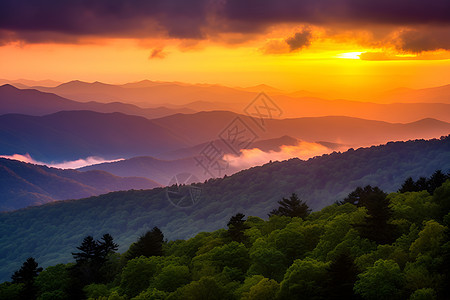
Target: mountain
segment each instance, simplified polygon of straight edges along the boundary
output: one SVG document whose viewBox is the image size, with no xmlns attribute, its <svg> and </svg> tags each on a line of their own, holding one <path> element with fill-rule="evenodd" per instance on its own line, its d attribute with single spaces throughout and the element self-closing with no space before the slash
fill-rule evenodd
<svg viewBox="0 0 450 300">
<path fill-rule="evenodd" d="M 0 158 L 0 176 L 1 180 L 0 189 L 0 211 L 4 211 L 17 209 L 33 205 L 38 205 L 59 200 L 79 198 L 102 194 L 107 192 L 114 191 L 134 189 L 146 189 L 160 186 L 159 184 L 146 178 L 130 177 L 124 178 L 115 176 L 103 171 L 94 171 L 82 172 L 74 170 L 64 170 L 26 163 L 8 159 Z"/>
<path fill-rule="evenodd" d="M 96 156 L 109 159 L 124 158 L 142 155 L 152 155 L 181 148 L 189 145 L 166 129 L 143 117 L 126 115 L 121 113 L 100 113 L 89 111 L 65 111 L 43 116 L 34 116 L 11 114 L 0 116 L 0 153 L 7 155 L 17 153 L 22 154 L 29 153 L 35 160 L 47 162 L 79 159 L 92 156 Z"/>
<path fill-rule="evenodd" d="M 416 102 L 427 103 L 443 103 L 450 104 L 450 84 L 442 86 L 422 89 L 399 88 L 383 93 L 377 97 L 378 99 L 386 102 L 401 102 L 412 103 Z"/>
<path fill-rule="evenodd" d="M 35 160 L 47 162 L 77 159 L 96 156 L 107 159 L 128 158 L 139 156 L 152 156 L 158 158 L 174 159 L 163 154 L 173 151 L 220 139 L 232 141 L 232 131 L 245 123 L 248 128 L 241 138 L 257 141 L 277 138 L 287 135 L 306 142 L 324 141 L 348 145 L 352 147 L 385 143 L 389 141 L 439 137 L 450 133 L 450 123 L 427 119 L 407 124 L 393 123 L 346 117 L 328 117 L 266 120 L 263 128 L 256 126 L 255 119 L 230 112 L 213 111 L 190 114 L 178 114 L 151 120 L 141 117 L 115 113 L 100 113 L 88 111 L 64 111 L 44 116 L 32 116 L 13 114 L 0 116 L 0 153 L 6 155 L 29 153 Z M 253 143 L 231 144 L 237 154 L 241 148 L 252 147 Z"/>
<path fill-rule="evenodd" d="M 278 138 L 274 138 L 261 140 L 257 140 L 247 146 L 247 145 L 241 149 L 248 149 L 257 148 L 265 152 L 274 151 L 280 151 L 282 146 L 294 146 L 298 144 L 299 140 L 296 138 L 289 136 L 285 135 Z M 191 147 L 179 149 L 161 154 L 160 158 L 167 159 L 177 159 L 198 156 L 201 152 L 210 142 L 206 142 Z M 212 141 L 216 145 L 222 150 L 224 154 L 229 154 L 234 153 L 226 145 L 223 140 L 217 139 Z M 333 150 L 337 148 L 344 147 L 344 145 L 324 142 L 323 146 Z"/>
<path fill-rule="evenodd" d="M 344 197 L 358 186 L 376 185 L 388 192 L 396 191 L 407 177 L 411 176 L 416 180 L 421 176 L 429 176 L 436 170 L 450 171 L 450 136 L 440 139 L 399 142 L 391 142 L 385 145 L 325 155 L 304 161 L 297 159 L 272 163 L 246 170 L 225 178 L 210 180 L 203 184 L 182 188 L 178 191 L 170 189 L 156 188 L 152 190 L 117 192 L 85 199 L 57 202 L 0 214 L 0 278 L 4 280 L 17 270 L 25 259 L 34 256 L 40 265 L 47 266 L 71 260 L 70 254 L 86 235 L 100 236 L 109 232 L 120 246 L 119 251 L 125 251 L 131 243 L 147 230 L 157 226 L 162 230 L 168 239 L 185 238 L 192 236 L 199 232 L 215 230 L 225 226 L 231 216 L 239 212 L 249 215 L 267 218 L 267 213 L 277 206 L 277 201 L 295 192 L 315 210 L 322 208 Z M 178 203 L 186 195 L 193 195 L 195 201 Z"/>
<path fill-rule="evenodd" d="M 207 145 L 209 143 L 204 143 L 193 147 L 181 149 L 176 151 L 166 153 L 161 156 L 171 157 L 171 160 L 165 160 L 147 156 L 139 157 L 135 157 L 115 162 L 111 162 L 96 164 L 77 169 L 81 171 L 94 170 L 102 170 L 118 176 L 128 177 L 130 176 L 145 177 L 165 185 L 169 184 L 173 177 L 182 173 L 188 173 L 192 174 L 201 182 L 211 177 L 200 167 L 195 159 Z M 288 136 L 284 136 L 276 139 L 264 140 L 253 143 L 249 148 L 257 148 L 265 152 L 272 151 L 279 151 L 282 146 L 290 145 L 293 146 L 298 144 L 298 140 Z M 244 168 L 230 165 L 222 174 L 230 175 L 236 173 Z M 214 144 L 224 150 L 224 154 L 230 154 L 233 152 L 229 151 L 221 140 L 215 140 Z M 329 144 L 330 153 L 336 145 Z"/>
<path fill-rule="evenodd" d="M 19 89 L 11 85 L 7 84 L 0 87 L 0 115 L 3 114 L 15 113 L 39 116 L 66 110 L 88 110 L 106 113 L 119 112 L 131 115 L 143 116 L 147 118 L 157 118 L 177 113 L 192 113 L 196 111 L 186 108 L 169 108 L 165 107 L 141 108 L 135 105 L 117 102 L 107 103 L 101 103 L 93 101 L 89 102 L 79 102 L 67 99 L 51 93 L 42 92 L 34 89 Z"/>
<path fill-rule="evenodd" d="M 218 85 L 196 84 L 190 84 L 175 82 L 157 82 L 145 80 L 140 82 L 121 85 L 115 85 L 98 82 L 91 83 L 79 81 L 73 81 L 62 84 L 56 87 L 33 87 L 41 91 L 53 93 L 69 99 L 83 102 L 90 101 L 111 102 L 116 101 L 130 103 L 144 107 L 163 106 L 177 108 L 183 107 L 198 111 L 213 110 L 228 110 L 241 114 L 245 108 L 252 103 L 259 93 L 265 91 L 282 110 L 284 118 L 315 117 L 333 115 L 355 117 L 392 122 L 413 122 L 428 117 L 450 122 L 450 104 L 448 100 L 450 96 L 449 88 L 445 86 L 428 90 L 414 90 L 403 96 L 394 94 L 376 93 L 372 95 L 361 95 L 361 99 L 354 100 L 321 98 L 306 92 L 286 93 L 265 85 L 247 88 L 232 88 Z"/>
<path fill-rule="evenodd" d="M 248 126 L 254 135 L 261 139 L 271 139 L 286 135 L 309 142 L 324 141 L 352 145 L 367 145 L 384 143 L 388 141 L 438 137 L 450 133 L 450 123 L 429 119 L 425 119 L 415 122 L 403 124 L 340 116 L 313 117 L 282 119 L 274 119 L 264 120 L 263 128 L 259 127 L 253 118 L 224 111 L 213 111 L 211 112 L 201 112 L 193 114 L 177 114 L 152 120 L 156 124 L 175 132 L 191 142 L 197 144 L 216 138 L 224 131 L 234 126 L 233 120 L 239 119 Z"/>
<path fill-rule="evenodd" d="M 52 80 L 46 79 L 48 80 L 38 80 L 20 79 L 14 80 L 0 79 L 0 85 L 9 84 L 13 85 L 20 88 L 28 88 L 32 86 L 54 87 L 59 85 L 63 83 L 61 82 L 60 82 Z"/>
</svg>

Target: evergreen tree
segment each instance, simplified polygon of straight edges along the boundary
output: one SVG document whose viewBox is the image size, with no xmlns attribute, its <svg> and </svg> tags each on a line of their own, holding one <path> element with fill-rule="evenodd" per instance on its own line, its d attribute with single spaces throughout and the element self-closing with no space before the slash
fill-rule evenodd
<svg viewBox="0 0 450 300">
<path fill-rule="evenodd" d="M 128 260 L 141 256 L 151 257 L 152 256 L 162 256 L 163 254 L 162 246 L 164 241 L 164 235 L 158 227 L 154 227 L 151 231 L 146 232 L 144 235 L 139 238 L 137 242 L 133 243 L 130 247 L 126 256 Z"/>
<path fill-rule="evenodd" d="M 412 177 L 408 177 L 402 185 L 400 189 L 398 191 L 399 193 L 412 192 L 417 192 L 419 191 L 417 186 Z"/>
<path fill-rule="evenodd" d="M 358 187 L 347 196 L 341 203 L 343 204 L 350 203 L 359 207 L 366 206 L 369 204 L 386 198 L 387 194 L 377 187 L 373 187 L 369 185 L 365 186 L 367 187 L 361 188 L 363 187 Z"/>
<path fill-rule="evenodd" d="M 38 264 L 32 256 L 25 261 L 20 269 L 14 273 L 11 277 L 13 283 L 24 283 L 23 289 L 21 292 L 21 297 L 24 299 L 36 299 L 37 293 L 37 289 L 34 283 L 35 279 L 38 275 L 43 269 L 40 267 L 38 267 Z"/>
<path fill-rule="evenodd" d="M 294 192 L 289 199 L 284 198 L 277 203 L 281 204 L 279 208 L 275 209 L 270 213 L 269 212 L 269 217 L 273 215 L 285 216 L 290 217 L 299 217 L 304 219 L 308 216 L 311 211 L 306 203 L 298 198 L 298 197 Z"/>
<path fill-rule="evenodd" d="M 358 229 L 360 236 L 381 244 L 388 244 L 394 242 L 396 235 L 396 229 L 395 225 L 388 223 L 392 213 L 389 207 L 389 199 L 386 198 L 387 194 L 377 187 L 366 186 L 363 190 L 360 186 L 348 196 L 344 201 L 344 203 L 352 203 L 358 206 L 364 206 L 367 210 L 368 216 L 366 216 L 363 224 L 353 224 Z"/>
<path fill-rule="evenodd" d="M 85 237 L 82 243 L 79 247 L 76 247 L 77 249 L 81 251 L 81 252 L 72 253 L 72 255 L 76 261 L 78 263 L 83 262 L 92 261 L 97 259 L 99 255 L 99 247 L 98 242 L 94 240 L 95 239 L 91 236 L 86 236 L 88 237 Z"/>
<path fill-rule="evenodd" d="M 110 253 L 115 253 L 118 249 L 119 244 L 114 243 L 113 237 L 109 234 L 108 233 L 103 235 L 101 239 L 98 243 L 98 247 L 100 254 L 104 261 Z"/>
<path fill-rule="evenodd" d="M 356 266 L 352 257 L 345 253 L 341 253 L 334 261 L 333 260 L 327 269 L 328 273 L 328 277 L 326 291 L 326 299 L 360 299 L 359 296 L 354 294 L 353 287 L 357 280 L 358 270 Z"/>
<path fill-rule="evenodd" d="M 416 181 L 415 186 L 416 184 L 416 191 L 420 191 L 427 190 L 428 192 L 429 188 L 428 181 L 426 177 L 421 177 Z"/>
<path fill-rule="evenodd" d="M 241 243 L 243 243 L 246 239 L 244 232 L 245 230 L 249 228 L 245 223 L 245 215 L 241 213 L 237 213 L 236 215 L 232 216 L 227 224 L 228 228 L 228 234 L 234 242 L 235 241 Z"/>
<path fill-rule="evenodd" d="M 428 192 L 431 194 L 433 194 L 435 190 L 441 186 L 446 180 L 450 178 L 450 177 L 448 174 L 444 174 L 441 170 L 438 170 L 434 172 L 428 181 L 427 188 Z"/>
</svg>

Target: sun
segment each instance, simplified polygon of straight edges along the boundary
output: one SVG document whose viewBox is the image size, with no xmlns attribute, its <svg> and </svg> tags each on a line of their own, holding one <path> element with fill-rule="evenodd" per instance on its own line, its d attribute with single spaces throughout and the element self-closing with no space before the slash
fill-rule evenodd
<svg viewBox="0 0 450 300">
<path fill-rule="evenodd" d="M 346 52 L 348 53 L 343 53 L 339 54 L 336 56 L 337 58 L 352 59 L 360 59 L 360 55 L 364 52 Z"/>
</svg>

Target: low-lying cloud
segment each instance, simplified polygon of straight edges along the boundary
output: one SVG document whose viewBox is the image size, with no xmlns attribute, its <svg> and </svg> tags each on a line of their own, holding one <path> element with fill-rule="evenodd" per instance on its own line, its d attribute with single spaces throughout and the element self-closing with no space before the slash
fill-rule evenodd
<svg viewBox="0 0 450 300">
<path fill-rule="evenodd" d="M 280 151 L 271 151 L 265 152 L 258 148 L 248 149 L 242 149 L 239 156 L 228 154 L 224 155 L 224 160 L 228 161 L 231 167 L 238 169 L 243 169 L 264 164 L 273 161 L 281 161 L 293 158 L 299 158 L 304 160 L 332 152 L 337 150 L 342 151 L 348 150 L 344 146 L 339 149 L 331 149 L 319 143 L 315 143 L 302 141 L 299 141 L 297 145 L 293 146 L 282 145 Z"/>
<path fill-rule="evenodd" d="M 67 161 L 55 163 L 47 163 L 34 160 L 28 153 L 24 155 L 20 154 L 6 155 L 0 155 L 0 158 L 4 158 L 8 159 L 17 160 L 23 162 L 41 165 L 45 165 L 45 166 L 63 169 L 75 169 L 91 165 L 103 163 L 115 162 L 119 161 L 124 160 L 123 158 L 111 160 L 107 160 L 99 157 L 88 157 L 84 159 L 80 159 L 71 161 Z"/>
</svg>

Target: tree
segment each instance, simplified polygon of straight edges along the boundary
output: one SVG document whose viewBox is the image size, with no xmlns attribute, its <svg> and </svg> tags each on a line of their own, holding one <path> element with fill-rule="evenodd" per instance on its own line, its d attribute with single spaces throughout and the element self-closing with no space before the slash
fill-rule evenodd
<svg viewBox="0 0 450 300">
<path fill-rule="evenodd" d="M 298 197 L 294 192 L 289 199 L 284 198 L 278 202 L 281 206 L 269 213 L 269 217 L 274 215 L 292 217 L 299 217 L 303 219 L 307 217 L 311 211 L 306 203 L 298 198 Z"/>
<path fill-rule="evenodd" d="M 239 243 L 243 243 L 246 239 L 246 235 L 245 237 L 244 231 L 250 227 L 245 224 L 245 215 L 241 213 L 237 213 L 236 215 L 232 216 L 227 224 L 228 228 L 228 234 L 234 242 L 235 241 Z"/>
<path fill-rule="evenodd" d="M 108 255 L 117 251 L 119 246 L 118 244 L 114 243 L 113 237 L 109 234 L 108 233 L 103 235 L 101 239 L 98 243 L 98 249 L 102 258 L 105 259 Z"/>
<path fill-rule="evenodd" d="M 75 247 L 81 252 L 72 253 L 72 255 L 76 261 L 77 263 L 90 261 L 94 260 L 98 258 L 99 251 L 98 244 L 94 239 L 92 236 L 88 236 L 83 239 L 82 243 L 79 247 Z"/>
<path fill-rule="evenodd" d="M 367 187 L 361 188 L 363 187 L 358 187 L 347 196 L 340 204 L 350 203 L 359 207 L 366 206 L 371 203 L 386 198 L 387 194 L 377 187 L 373 187 L 369 185 L 365 186 Z"/>
<path fill-rule="evenodd" d="M 226 289 L 213 277 L 202 277 L 200 280 L 191 282 L 191 283 L 182 287 L 175 292 L 180 297 L 175 297 L 175 299 L 182 299 L 191 300 L 206 299 L 210 300 L 229 299 Z"/>
<path fill-rule="evenodd" d="M 416 192 L 420 191 L 417 186 L 412 177 L 408 177 L 404 182 L 401 187 L 398 191 L 399 193 L 412 192 Z"/>
<path fill-rule="evenodd" d="M 280 299 L 323 299 L 326 280 L 326 269 L 327 265 L 326 263 L 309 258 L 302 260 L 298 259 L 289 267 L 285 274 L 283 281 L 281 282 L 280 293 L 279 292 Z"/>
<path fill-rule="evenodd" d="M 57 265 L 48 267 L 37 276 L 35 283 L 38 288 L 39 292 L 41 298 L 47 297 L 53 299 L 68 299 L 67 291 L 69 286 L 70 280 L 68 268 L 63 264 L 59 264 Z"/>
<path fill-rule="evenodd" d="M 343 253 L 338 255 L 336 259 L 332 261 L 327 269 L 328 273 L 327 274 L 328 277 L 326 291 L 327 299 L 359 299 L 359 297 L 353 293 L 353 287 L 357 279 L 358 271 L 353 259 L 347 253 Z"/>
<path fill-rule="evenodd" d="M 249 292 L 245 293 L 241 299 L 246 300 L 269 300 L 276 299 L 276 295 L 279 289 L 280 285 L 274 280 L 266 278 L 264 278 L 261 280 L 255 285 L 250 288 Z"/>
<path fill-rule="evenodd" d="M 433 194 L 435 190 L 441 186 L 446 180 L 450 178 L 450 176 L 449 174 L 445 174 L 440 170 L 438 170 L 434 172 L 428 181 L 428 192 L 431 194 Z"/>
<path fill-rule="evenodd" d="M 76 299 L 83 296 L 83 287 L 92 283 L 102 283 L 105 277 L 102 275 L 101 269 L 105 264 L 109 255 L 118 249 L 118 245 L 114 243 L 111 235 L 105 233 L 100 241 L 96 241 L 91 235 L 84 238 L 80 246 L 76 247 L 80 252 L 73 252 L 72 254 L 77 263 L 74 266 L 70 268 L 69 273 L 71 278 L 70 285 L 68 289 L 68 292 L 72 299 Z"/>
<path fill-rule="evenodd" d="M 360 207 L 360 206 L 364 206 L 367 210 L 368 215 L 363 223 L 354 224 L 353 226 L 359 231 L 361 237 L 366 238 L 380 244 L 392 243 L 395 239 L 396 235 L 396 229 L 395 225 L 388 223 L 392 213 L 389 205 L 390 203 L 386 193 L 377 187 L 372 187 L 369 185 L 363 188 L 359 187 L 349 194 L 342 203 L 350 203 Z"/>
<path fill-rule="evenodd" d="M 38 275 L 44 268 L 38 267 L 38 264 L 32 256 L 23 263 L 22 267 L 11 276 L 12 282 L 13 284 L 22 283 L 24 284 L 21 294 L 22 299 L 36 299 L 37 291 L 35 284 L 35 279 Z"/>
<path fill-rule="evenodd" d="M 173 292 L 180 287 L 190 282 L 190 274 L 188 266 L 171 265 L 167 265 L 169 266 L 164 267 L 160 273 L 154 278 L 151 286 L 160 291 Z"/>
<path fill-rule="evenodd" d="M 138 239 L 138 241 L 132 244 L 127 252 L 126 256 L 128 260 L 141 256 L 149 257 L 154 256 L 163 256 L 163 248 L 162 248 L 164 240 L 164 235 L 158 227 L 154 227 L 151 231 L 148 231 Z"/>
<path fill-rule="evenodd" d="M 391 260 L 383 260 L 381 259 L 375 262 L 374 266 L 370 267 L 364 272 L 358 275 L 358 280 L 355 284 L 354 291 L 365 299 L 371 300 L 396 299 L 402 299 L 401 290 L 403 282 L 403 276 L 398 264 Z"/>
</svg>

